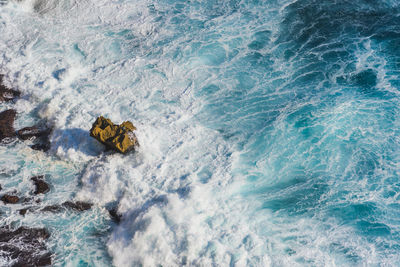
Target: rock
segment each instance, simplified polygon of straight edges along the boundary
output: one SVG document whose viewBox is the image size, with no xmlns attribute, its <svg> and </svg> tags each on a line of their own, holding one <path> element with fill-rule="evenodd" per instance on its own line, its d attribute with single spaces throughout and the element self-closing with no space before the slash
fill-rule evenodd
<svg viewBox="0 0 400 267">
<path fill-rule="evenodd" d="M 5 195 L 2 196 L 1 199 L 4 203 L 9 204 L 15 204 L 19 201 L 19 197 L 17 196 L 5 194 Z"/>
<path fill-rule="evenodd" d="M 42 143 L 36 144 L 31 146 L 32 149 L 35 150 L 46 152 L 50 149 L 51 145 L 50 142 L 44 142 L 46 143 Z"/>
<path fill-rule="evenodd" d="M 19 238 L 18 239 L 18 240 L 25 241 L 30 241 L 35 240 L 32 242 L 41 241 L 37 239 L 48 239 L 50 236 L 49 232 L 45 229 L 41 228 L 30 228 L 20 227 L 17 229 L 13 231 L 11 230 L 7 227 L 0 227 L 0 242 L 9 242 L 13 239 Z"/>
<path fill-rule="evenodd" d="M 32 126 L 30 127 L 26 127 L 17 131 L 17 134 L 20 139 L 23 140 L 33 139 L 36 143 L 30 146 L 32 149 L 41 151 L 45 152 L 49 150 L 51 146 L 49 138 L 52 131 L 52 129 L 51 128 L 36 126 Z"/>
<path fill-rule="evenodd" d="M 81 212 L 84 211 L 91 209 L 91 208 L 93 205 L 93 204 L 85 202 L 77 201 L 78 202 L 67 201 L 60 205 L 50 205 L 45 207 L 40 211 L 47 212 L 52 212 L 57 213 L 55 212 L 60 212 L 64 209 L 70 209 Z"/>
<path fill-rule="evenodd" d="M 120 222 L 122 218 L 122 215 L 118 213 L 117 207 L 115 207 L 113 208 L 108 210 L 109 214 L 113 220 L 117 223 L 121 223 Z"/>
<path fill-rule="evenodd" d="M 25 216 L 25 215 L 28 210 L 28 208 L 26 208 L 18 210 L 19 214 L 23 216 Z"/>
<path fill-rule="evenodd" d="M 34 195 L 41 194 L 47 193 L 50 190 L 49 185 L 43 180 L 44 176 L 43 175 L 39 176 L 31 177 L 31 179 L 34 183 L 35 187 Z"/>
<path fill-rule="evenodd" d="M 43 228 L 32 228 L 20 227 L 14 231 L 8 226 L 4 226 L 0 228 L 0 252 L 1 256 L 9 261 L 10 265 L 14 267 L 19 266 L 47 266 L 51 265 L 51 253 L 47 251 L 45 242 L 50 236 L 49 232 Z"/>
<path fill-rule="evenodd" d="M 24 198 L 20 198 L 20 202 L 24 203 L 28 203 L 32 202 L 33 198 L 31 197 L 22 197 Z"/>
<path fill-rule="evenodd" d="M 16 114 L 16 110 L 10 109 L 4 111 L 0 113 L 0 142 L 7 138 L 10 138 L 15 137 L 14 122 Z"/>
<path fill-rule="evenodd" d="M 68 202 L 63 203 L 62 206 L 78 211 L 85 211 L 91 209 L 91 208 L 93 205 L 93 204 L 85 202 L 78 201 L 76 202 L 66 201 Z"/>
<path fill-rule="evenodd" d="M 38 126 L 33 126 L 29 127 L 26 127 L 21 129 L 17 131 L 17 135 L 20 139 L 25 140 L 27 140 L 33 138 L 38 138 L 47 136 L 52 132 L 50 131 L 52 130 L 44 128 L 46 129 L 41 128 Z"/>
<path fill-rule="evenodd" d="M 42 209 L 41 210 L 41 211 L 46 212 L 60 212 L 64 209 L 59 205 L 50 205 L 48 206 L 47 206 Z"/>
<path fill-rule="evenodd" d="M 45 229 L 41 228 L 32 228 L 20 227 L 17 229 L 13 231 L 8 228 L 9 227 L 4 227 L 0 227 L 0 242 L 9 242 L 13 239 L 17 239 L 23 241 L 29 241 L 34 239 L 36 243 L 36 241 L 41 241 L 37 239 L 48 239 L 50 236 L 49 232 Z"/>
<path fill-rule="evenodd" d="M 5 102 L 10 101 L 20 96 L 20 92 L 10 89 L 3 87 L 5 86 L 0 85 L 0 102 Z"/>
<path fill-rule="evenodd" d="M 50 142 L 49 137 L 52 131 L 52 129 L 47 127 L 35 125 L 36 126 L 26 127 L 21 129 L 16 132 L 17 136 L 22 140 L 26 140 L 31 139 L 35 141 L 35 144 L 34 144 L 30 146 L 32 149 L 41 151 L 45 152 L 49 150 L 51 146 Z"/>
<path fill-rule="evenodd" d="M 93 124 L 90 132 L 90 136 L 94 137 L 94 138 L 108 147 L 113 149 L 121 153 L 126 153 L 130 151 L 134 150 L 134 147 L 139 145 L 136 137 L 133 131 L 137 129 L 135 127 L 129 120 L 119 125 L 112 123 L 111 120 L 107 119 L 100 115 Z"/>
<path fill-rule="evenodd" d="M 20 92 L 7 88 L 3 83 L 3 76 L 0 75 L 0 102 L 10 101 L 14 99 L 15 98 L 20 96 Z"/>
</svg>

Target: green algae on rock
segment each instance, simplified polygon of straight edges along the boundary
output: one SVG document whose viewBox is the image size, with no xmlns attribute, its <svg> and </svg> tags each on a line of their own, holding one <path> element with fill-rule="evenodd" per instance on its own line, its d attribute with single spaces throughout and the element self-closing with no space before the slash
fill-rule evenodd
<svg viewBox="0 0 400 267">
<path fill-rule="evenodd" d="M 108 147 L 116 150 L 121 153 L 126 153 L 133 150 L 135 146 L 139 145 L 136 137 L 133 132 L 137 128 L 129 121 L 124 122 L 120 125 L 114 124 L 111 120 L 101 116 L 96 119 L 90 131 L 90 136 L 94 137 L 94 138 Z"/>
</svg>

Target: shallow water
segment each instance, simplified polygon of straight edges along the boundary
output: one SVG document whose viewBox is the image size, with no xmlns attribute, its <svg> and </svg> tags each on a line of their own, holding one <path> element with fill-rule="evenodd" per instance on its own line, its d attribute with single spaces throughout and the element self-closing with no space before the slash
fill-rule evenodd
<svg viewBox="0 0 400 267">
<path fill-rule="evenodd" d="M 27 0 L 5 2 L 0 7 L 0 62 L 7 84 L 22 91 L 24 96 L 14 104 L 19 113 L 15 128 L 31 125 L 42 118 L 55 124 L 50 153 L 33 152 L 25 143 L 16 142 L 0 148 L 1 185 L 7 190 L 17 189 L 22 195 L 29 195 L 32 188 L 29 177 L 43 173 L 52 186 L 39 205 L 59 203 L 71 199 L 92 201 L 96 206 L 86 213 L 66 212 L 60 215 L 28 213 L 25 217 L 18 215 L 14 206 L 2 206 L 1 224 L 46 226 L 52 234 L 48 248 L 55 253 L 54 263 L 58 266 L 154 266 L 160 264 L 164 266 L 351 266 L 395 265 L 399 260 L 400 239 L 399 178 L 398 167 L 400 163 L 398 70 L 400 31 L 400 7 L 396 1 L 375 2 L 367 1 L 163 1 L 72 1 Z M 118 123 L 129 119 L 138 127 L 137 135 L 141 146 L 136 152 L 126 156 L 106 153 L 88 134 L 91 124 L 101 114 Z M 119 225 L 112 222 L 106 209 L 115 205 L 124 218 Z M 1 104 L 2 111 L 13 104 Z"/>
</svg>

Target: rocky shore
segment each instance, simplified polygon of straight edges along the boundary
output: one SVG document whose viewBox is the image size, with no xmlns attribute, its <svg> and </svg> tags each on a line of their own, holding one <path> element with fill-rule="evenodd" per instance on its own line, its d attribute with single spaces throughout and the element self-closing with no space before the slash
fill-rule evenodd
<svg viewBox="0 0 400 267">
<path fill-rule="evenodd" d="M 29 225 L 21 226 L 17 227 L 12 224 L 8 225 L 0 225 L 0 257 L 4 259 L 12 266 L 51 266 L 55 256 L 48 248 L 47 243 L 51 236 L 51 231 L 45 228 L 30 227 Z M 40 197 L 52 192 L 53 188 L 48 182 L 48 175 L 42 174 L 28 178 L 33 188 L 29 197 L 21 195 L 16 188 L 4 186 L 0 186 L 0 205 L 4 205 L 12 209 L 12 214 L 18 214 L 24 216 L 31 214 L 49 213 L 54 214 L 65 212 L 81 213 L 92 209 L 93 203 L 78 201 L 66 200 L 58 204 L 44 205 Z M 31 149 L 46 152 L 51 148 L 50 137 L 52 133 L 52 126 L 48 123 L 44 122 L 16 130 L 14 124 L 19 115 L 16 109 L 10 108 L 21 95 L 21 93 L 13 89 L 6 87 L 3 83 L 3 76 L 0 74 L 0 103 L 7 103 L 7 109 L 0 112 L 0 145 L 5 146 L 13 142 L 25 142 Z M 100 116 L 93 125 L 90 134 L 102 143 L 108 148 L 122 153 L 126 153 L 133 150 L 135 146 L 138 146 L 138 142 L 133 132 L 136 129 L 131 122 L 125 122 L 120 125 L 114 124 L 109 120 Z M 118 212 L 117 207 L 108 209 L 110 219 L 117 223 L 121 221 L 122 217 Z"/>
<path fill-rule="evenodd" d="M 48 266 L 52 264 L 52 254 L 47 250 L 46 241 L 50 238 L 50 234 L 45 228 L 34 228 L 20 227 L 16 229 L 13 229 L 9 226 L 0 227 L 0 254 L 3 258 L 7 258 L 10 265 L 14 267 L 21 266 Z"/>
<path fill-rule="evenodd" d="M 25 226 L 16 228 L 11 225 L 0 226 L 0 256 L 8 262 L 9 266 L 48 266 L 52 264 L 52 254 L 48 249 L 46 245 L 46 240 L 50 239 L 50 234 L 48 230 L 44 228 L 32 228 Z M 18 131 L 14 130 L 14 124 L 17 114 L 16 110 L 12 109 L 8 109 L 0 113 L 0 143 L 4 145 L 10 142 L 17 137 L 23 140 L 27 140 L 31 138 L 47 138 L 51 131 L 39 131 L 36 126 L 25 128 Z M 3 83 L 3 76 L 0 74 L 0 102 L 11 102 L 16 100 L 20 96 L 20 92 L 6 87 Z M 13 191 L 9 193 L 2 193 L 0 199 L 4 205 L 16 205 L 27 200 L 22 198 L 11 188 L 1 188 L 1 190 Z M 33 194 L 45 193 L 49 191 L 49 185 L 38 176 L 30 178 L 34 183 L 36 188 Z M 43 140 L 34 145 L 39 145 L 43 146 Z"/>
</svg>

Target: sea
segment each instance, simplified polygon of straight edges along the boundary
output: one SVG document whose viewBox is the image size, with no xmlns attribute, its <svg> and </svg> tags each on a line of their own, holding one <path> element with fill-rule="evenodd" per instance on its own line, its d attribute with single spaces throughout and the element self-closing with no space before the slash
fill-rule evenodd
<svg viewBox="0 0 400 267">
<path fill-rule="evenodd" d="M 0 225 L 46 228 L 51 235 L 47 243 L 54 266 L 320 266 L 400 266 L 400 1 L 396 0 L 96 0 L 0 0 L 0 73 L 4 75 L 4 84 L 21 92 L 21 96 L 15 102 L 0 103 L 0 112 L 13 107 L 18 112 L 14 127 L 18 129 L 44 121 L 52 124 L 51 147 L 47 153 L 30 149 L 29 143 L 16 140 L 0 146 L 0 182 L 3 192 L 16 192 L 22 197 L 31 197 L 33 186 L 30 177 L 42 174 L 50 185 L 50 192 L 36 197 L 35 204 L 38 208 L 70 201 L 83 201 L 93 203 L 91 210 L 80 212 L 67 210 L 57 213 L 29 212 L 24 216 L 17 211 L 26 204 L 0 205 Z M 129 119 L 137 128 L 136 135 L 141 145 L 130 154 L 110 153 L 88 133 L 97 116 L 105 116 L 117 124 Z M 118 224 L 107 211 L 113 207 L 122 218 Z M 0 253 L 0 266 L 13 264 Z"/>
</svg>

